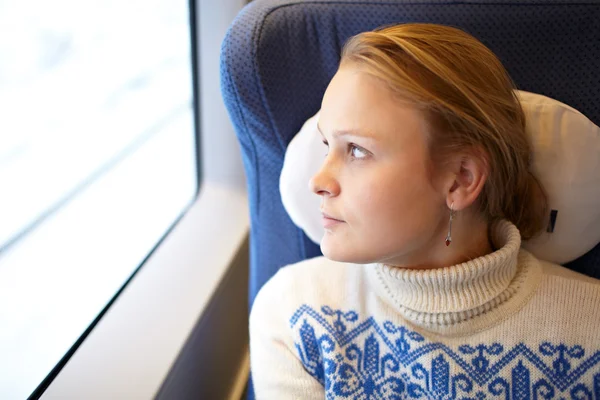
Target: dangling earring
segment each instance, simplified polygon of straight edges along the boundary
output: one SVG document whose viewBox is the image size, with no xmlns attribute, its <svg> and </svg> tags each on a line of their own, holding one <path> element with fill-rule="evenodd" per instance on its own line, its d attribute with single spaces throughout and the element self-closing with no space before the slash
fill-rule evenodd
<svg viewBox="0 0 600 400">
<path fill-rule="evenodd" d="M 454 214 L 453 206 L 454 202 L 451 204 L 450 211 L 449 228 L 448 233 L 446 237 L 445 242 L 446 246 L 449 246 L 452 240 L 451 235 L 452 222 Z"/>
</svg>

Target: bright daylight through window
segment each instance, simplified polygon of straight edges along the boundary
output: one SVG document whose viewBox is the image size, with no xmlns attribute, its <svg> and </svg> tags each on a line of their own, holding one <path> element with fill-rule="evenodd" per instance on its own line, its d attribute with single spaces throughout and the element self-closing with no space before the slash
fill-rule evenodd
<svg viewBox="0 0 600 400">
<path fill-rule="evenodd" d="M 192 201 L 197 190 L 196 157 L 189 8 L 187 1 L 155 0 L 117 2 L 113 0 L 80 0 L 34 1 L 4 0 L 0 5 L 0 164 L 0 398 L 15 399 L 29 396 L 97 317 Z"/>
</svg>

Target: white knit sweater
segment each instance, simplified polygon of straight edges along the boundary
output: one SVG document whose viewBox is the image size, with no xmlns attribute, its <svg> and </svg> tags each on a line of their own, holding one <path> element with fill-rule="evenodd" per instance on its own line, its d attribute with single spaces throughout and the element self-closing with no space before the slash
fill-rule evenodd
<svg viewBox="0 0 600 400">
<path fill-rule="evenodd" d="M 600 282 L 550 263 L 540 261 L 520 247 L 521 241 L 518 229 L 510 222 L 500 221 L 493 229 L 492 240 L 498 251 L 462 264 L 435 270 L 404 270 L 377 264 L 362 265 L 334 262 L 323 257 L 307 260 L 281 269 L 261 290 L 255 300 L 250 319 L 250 343 L 252 375 L 257 399 L 569 399 L 600 399 Z"/>
</svg>

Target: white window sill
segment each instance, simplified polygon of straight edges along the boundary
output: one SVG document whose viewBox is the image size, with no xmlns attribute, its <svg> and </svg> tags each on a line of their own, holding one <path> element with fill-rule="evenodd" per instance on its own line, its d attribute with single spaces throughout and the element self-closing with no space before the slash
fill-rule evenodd
<svg viewBox="0 0 600 400">
<path fill-rule="evenodd" d="M 41 399 L 105 399 L 109 398 L 148 399 L 156 395 L 187 338 L 210 301 L 238 251 L 247 239 L 249 228 L 248 204 L 245 191 L 207 182 L 202 188 L 197 199 L 187 213 L 151 256 L 119 296 L 45 392 Z M 244 297 L 239 312 L 247 313 Z"/>
</svg>

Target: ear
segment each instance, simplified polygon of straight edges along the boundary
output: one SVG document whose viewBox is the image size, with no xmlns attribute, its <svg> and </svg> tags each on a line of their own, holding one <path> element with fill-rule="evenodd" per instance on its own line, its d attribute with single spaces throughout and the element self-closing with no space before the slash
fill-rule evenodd
<svg viewBox="0 0 600 400">
<path fill-rule="evenodd" d="M 483 151 L 472 149 L 471 152 L 457 156 L 453 164 L 454 179 L 448 192 L 446 198 L 447 204 L 449 208 L 454 202 L 453 209 L 458 211 L 466 209 L 476 201 L 482 191 L 489 174 L 489 165 Z"/>
</svg>

